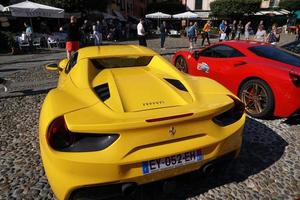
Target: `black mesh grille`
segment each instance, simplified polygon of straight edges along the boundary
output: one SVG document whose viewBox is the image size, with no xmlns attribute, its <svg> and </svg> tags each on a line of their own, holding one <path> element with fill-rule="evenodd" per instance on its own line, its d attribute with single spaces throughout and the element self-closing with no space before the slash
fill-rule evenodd
<svg viewBox="0 0 300 200">
<path fill-rule="evenodd" d="M 110 93 L 108 83 L 107 83 L 100 85 L 94 88 L 96 92 L 99 97 L 103 102 L 109 98 L 110 98 Z"/>
<path fill-rule="evenodd" d="M 165 78 L 166 82 L 167 81 L 175 87 L 180 90 L 188 92 L 186 91 L 188 91 L 185 87 L 180 81 L 175 79 L 171 79 Z"/>
</svg>

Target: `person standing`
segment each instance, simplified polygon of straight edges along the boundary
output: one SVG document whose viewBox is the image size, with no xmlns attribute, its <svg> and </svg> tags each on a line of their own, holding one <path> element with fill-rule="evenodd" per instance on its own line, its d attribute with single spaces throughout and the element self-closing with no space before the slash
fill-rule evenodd
<svg viewBox="0 0 300 200">
<path fill-rule="evenodd" d="M 231 31 L 230 25 L 226 22 L 228 21 L 225 21 L 225 33 L 226 35 L 225 40 L 229 40 Z"/>
<path fill-rule="evenodd" d="M 70 59 L 71 57 L 72 52 L 76 52 L 79 48 L 80 34 L 79 26 L 78 26 L 76 17 L 75 16 L 71 16 L 70 19 L 70 23 L 65 26 L 64 29 L 67 35 L 66 48 L 67 54 L 67 58 Z"/>
<path fill-rule="evenodd" d="M 198 26 L 196 21 L 191 27 L 189 27 L 187 35 L 188 35 L 189 43 L 189 49 L 192 50 L 193 48 L 193 41 L 194 43 L 196 36 L 197 38 L 197 28 Z"/>
<path fill-rule="evenodd" d="M 234 40 L 236 36 L 237 32 L 237 23 L 235 19 L 231 25 L 231 40 Z"/>
<path fill-rule="evenodd" d="M 243 27 L 242 22 L 240 19 L 239 22 L 237 26 L 236 37 L 237 40 L 240 40 L 240 38 L 242 31 Z"/>
<path fill-rule="evenodd" d="M 161 50 L 165 50 L 164 45 L 167 32 L 167 28 L 166 23 L 164 20 L 163 22 L 160 26 L 160 32 L 161 46 Z"/>
<path fill-rule="evenodd" d="M 205 39 L 207 39 L 208 45 L 210 45 L 209 37 L 209 33 L 211 28 L 211 22 L 209 19 L 205 25 L 204 25 L 202 37 L 202 47 L 204 44 Z"/>
<path fill-rule="evenodd" d="M 90 25 L 88 21 L 89 20 L 84 20 L 84 23 L 81 28 L 83 33 L 83 45 L 87 45 L 89 44 L 91 29 Z"/>
<path fill-rule="evenodd" d="M 249 36 L 251 28 L 250 26 L 251 24 L 250 20 L 245 26 L 245 40 L 249 40 Z"/>
<path fill-rule="evenodd" d="M 225 29 L 226 28 L 225 24 L 225 20 L 222 20 L 221 24 L 219 26 L 219 34 L 220 32 L 219 41 L 220 41 L 224 40 L 226 36 Z"/>
<path fill-rule="evenodd" d="M 273 24 L 271 32 L 268 34 L 267 38 L 267 42 L 273 45 L 275 45 L 279 42 L 280 38 L 280 35 L 278 31 L 277 30 L 277 25 L 275 24 Z"/>
<path fill-rule="evenodd" d="M 101 45 L 102 41 L 102 28 L 101 24 L 99 20 L 98 19 L 95 25 L 93 25 L 93 35 L 95 39 L 94 43 L 96 44 L 94 45 Z"/>
<path fill-rule="evenodd" d="M 139 45 L 147 47 L 146 36 L 145 27 L 144 29 L 144 24 L 145 22 L 143 18 L 141 18 L 139 24 L 137 26 L 137 33 L 139 41 Z"/>
<path fill-rule="evenodd" d="M 265 42 L 266 41 L 266 37 L 267 35 L 265 29 L 264 31 L 264 26 L 261 24 L 260 24 L 256 33 L 254 37 L 254 40 L 261 42 Z"/>
<path fill-rule="evenodd" d="M 33 31 L 32 27 L 25 22 L 24 21 L 24 25 L 26 29 L 25 30 L 25 34 L 29 44 L 29 49 L 32 50 L 33 46 Z"/>
</svg>

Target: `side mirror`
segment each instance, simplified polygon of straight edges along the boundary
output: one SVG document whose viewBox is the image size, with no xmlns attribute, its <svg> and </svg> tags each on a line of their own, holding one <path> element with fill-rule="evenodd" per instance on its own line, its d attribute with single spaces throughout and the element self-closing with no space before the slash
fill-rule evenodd
<svg viewBox="0 0 300 200">
<path fill-rule="evenodd" d="M 46 64 L 45 67 L 48 71 L 61 71 L 62 69 L 55 63 L 48 63 L 50 64 Z"/>
<path fill-rule="evenodd" d="M 198 60 L 200 56 L 200 51 L 196 51 L 198 50 L 194 51 L 192 54 L 192 57 L 196 60 Z"/>
<path fill-rule="evenodd" d="M 66 57 L 65 59 L 64 59 L 60 61 L 58 66 L 60 67 L 58 68 L 65 69 L 69 61 Z"/>
</svg>

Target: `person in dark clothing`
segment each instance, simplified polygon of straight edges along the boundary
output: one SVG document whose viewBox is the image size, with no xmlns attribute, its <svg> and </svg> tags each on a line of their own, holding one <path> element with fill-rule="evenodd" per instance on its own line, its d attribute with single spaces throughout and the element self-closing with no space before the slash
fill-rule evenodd
<svg viewBox="0 0 300 200">
<path fill-rule="evenodd" d="M 67 58 L 70 59 L 71 57 L 72 52 L 76 52 L 79 48 L 80 34 L 79 27 L 77 23 L 77 20 L 75 16 L 71 16 L 70 21 L 71 22 L 64 27 L 64 31 L 66 32 L 67 36 L 66 44 Z"/>
<path fill-rule="evenodd" d="M 231 25 L 231 40 L 234 40 L 236 36 L 237 32 L 237 23 L 235 19 Z"/>
<path fill-rule="evenodd" d="M 230 32 L 231 34 L 231 29 L 228 23 L 227 22 L 226 20 L 225 23 L 225 33 L 226 35 L 225 40 L 229 40 Z"/>
<path fill-rule="evenodd" d="M 161 47 L 162 51 L 164 48 L 165 50 L 164 45 L 167 32 L 166 22 L 164 20 L 163 22 L 160 26 L 160 35 L 161 43 Z"/>
</svg>

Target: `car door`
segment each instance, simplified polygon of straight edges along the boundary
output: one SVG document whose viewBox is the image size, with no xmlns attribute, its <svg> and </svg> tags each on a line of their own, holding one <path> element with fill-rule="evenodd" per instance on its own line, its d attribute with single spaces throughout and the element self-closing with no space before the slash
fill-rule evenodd
<svg viewBox="0 0 300 200">
<path fill-rule="evenodd" d="M 218 44 L 220 45 L 215 45 L 204 50 L 200 54 L 197 65 L 197 69 L 198 75 L 203 76 L 211 78 L 217 81 L 230 89 L 235 82 L 233 79 L 237 69 L 242 66 L 247 64 L 245 55 L 236 49 L 227 45 L 223 44 Z"/>
</svg>

